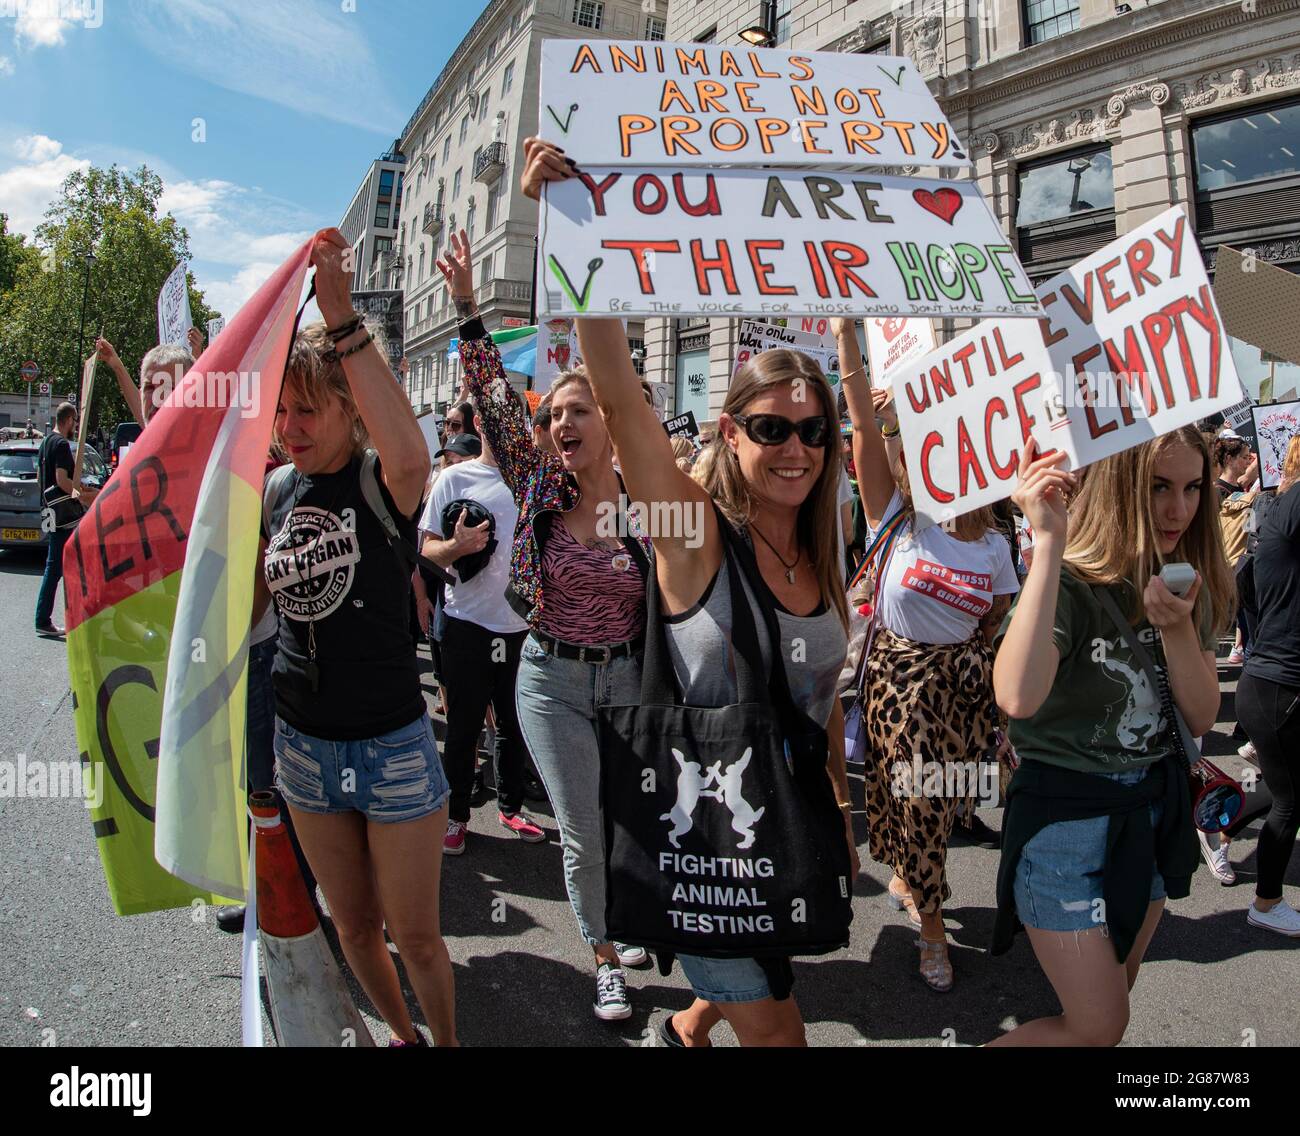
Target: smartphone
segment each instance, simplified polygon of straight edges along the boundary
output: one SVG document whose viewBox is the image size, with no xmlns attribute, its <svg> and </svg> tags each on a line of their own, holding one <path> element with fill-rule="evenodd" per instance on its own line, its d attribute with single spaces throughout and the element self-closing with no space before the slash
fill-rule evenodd
<svg viewBox="0 0 1300 1136">
<path fill-rule="evenodd" d="M 1193 584 L 1196 578 L 1196 572 L 1190 564 L 1183 562 L 1165 564 L 1161 569 L 1159 576 L 1167 588 L 1174 594 L 1178 596 L 1184 596 Z"/>
</svg>

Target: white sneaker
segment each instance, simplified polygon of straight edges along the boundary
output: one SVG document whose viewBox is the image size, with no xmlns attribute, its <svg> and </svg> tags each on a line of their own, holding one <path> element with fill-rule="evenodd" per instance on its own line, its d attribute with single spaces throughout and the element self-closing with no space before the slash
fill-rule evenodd
<svg viewBox="0 0 1300 1136">
<path fill-rule="evenodd" d="M 1239 666 L 1243 665 L 1245 660 L 1244 649 L 1239 647 L 1234 646 L 1231 650 L 1227 658 L 1227 665 L 1232 666 Z"/>
<path fill-rule="evenodd" d="M 596 1000 L 593 1006 L 596 1017 L 607 1021 L 622 1020 L 631 1016 L 632 1008 L 628 999 L 624 972 L 619 968 L 607 963 L 602 963 L 598 968 L 596 978 Z"/>
<path fill-rule="evenodd" d="M 1300 937 L 1300 913 L 1291 908 L 1285 900 L 1281 900 L 1266 912 L 1261 912 L 1252 904 L 1248 909 L 1247 922 L 1251 925 L 1267 929 L 1291 937 Z"/>
<path fill-rule="evenodd" d="M 1257 752 L 1253 742 L 1247 741 L 1245 744 L 1238 748 L 1237 753 L 1244 759 L 1253 763 L 1258 763 Z"/>
<path fill-rule="evenodd" d="M 648 955 L 644 947 L 614 942 L 613 946 L 619 962 L 622 966 L 638 966 L 646 962 Z"/>
<path fill-rule="evenodd" d="M 1236 883 L 1235 871 L 1230 863 L 1227 846 L 1221 844 L 1212 844 L 1207 834 L 1197 829 L 1202 856 L 1212 874 L 1222 885 L 1227 886 Z"/>
</svg>

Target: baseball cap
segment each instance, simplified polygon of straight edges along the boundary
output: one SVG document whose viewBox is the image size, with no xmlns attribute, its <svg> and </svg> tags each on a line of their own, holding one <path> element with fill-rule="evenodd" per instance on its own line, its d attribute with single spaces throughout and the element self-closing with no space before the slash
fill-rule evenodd
<svg viewBox="0 0 1300 1136">
<path fill-rule="evenodd" d="M 439 457 L 448 452 L 461 456 L 471 458 L 480 457 L 482 450 L 481 440 L 477 436 L 470 434 L 457 434 L 447 439 L 442 449 L 438 450 L 434 456 Z"/>
</svg>

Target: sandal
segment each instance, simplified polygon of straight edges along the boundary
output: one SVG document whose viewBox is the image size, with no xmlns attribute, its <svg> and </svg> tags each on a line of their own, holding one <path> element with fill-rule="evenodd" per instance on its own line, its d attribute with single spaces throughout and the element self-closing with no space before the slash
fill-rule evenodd
<svg viewBox="0 0 1300 1136">
<path fill-rule="evenodd" d="M 910 921 L 917 926 L 921 926 L 921 919 L 909 887 L 905 895 L 894 891 L 894 886 L 891 880 L 887 894 L 887 902 L 896 910 L 906 910 Z"/>
<path fill-rule="evenodd" d="M 917 942 L 920 949 L 920 974 L 927 984 L 933 989 L 939 992 L 948 992 L 953 986 L 953 970 L 948 954 L 946 938 L 938 941 L 931 941 L 919 936 Z"/>
</svg>

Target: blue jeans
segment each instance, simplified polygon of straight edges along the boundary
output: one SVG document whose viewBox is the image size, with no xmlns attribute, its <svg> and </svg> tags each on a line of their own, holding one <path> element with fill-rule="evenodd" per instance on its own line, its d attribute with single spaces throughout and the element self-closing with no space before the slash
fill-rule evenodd
<svg viewBox="0 0 1300 1136">
<path fill-rule="evenodd" d="M 63 574 L 63 557 L 65 545 L 75 530 L 74 526 L 69 528 L 57 529 L 49 534 L 47 557 L 44 573 L 38 596 L 35 615 L 35 626 L 39 629 L 51 624 L 56 592 Z"/>
<path fill-rule="evenodd" d="M 600 758 L 596 732 L 596 714 L 598 706 L 638 704 L 641 696 L 641 669 L 636 658 L 619 658 L 602 665 L 555 657 L 545 652 L 531 633 L 523 644 L 516 687 L 516 705 L 521 731 L 539 772 L 559 825 L 566 887 L 583 939 L 592 946 L 606 942 L 605 919 L 606 895 L 603 821 L 600 804 Z"/>
<path fill-rule="evenodd" d="M 1018 916 L 1027 927 L 1056 932 L 1089 930 L 1104 924 L 1103 880 L 1109 817 L 1104 816 L 1057 822 L 1045 826 L 1023 847 L 1013 886 Z M 1147 776 L 1149 767 L 1122 772 L 1094 774 L 1126 785 L 1137 784 Z M 1149 900 L 1154 901 L 1167 896 L 1163 878 L 1153 862 Z M 1157 825 L 1163 812 L 1163 802 L 1150 805 L 1152 826 Z"/>
<path fill-rule="evenodd" d="M 757 1001 L 773 996 L 765 973 L 757 961 L 751 958 L 720 959 L 678 954 L 676 959 L 697 997 L 715 1003 L 740 1003 Z"/>
</svg>

